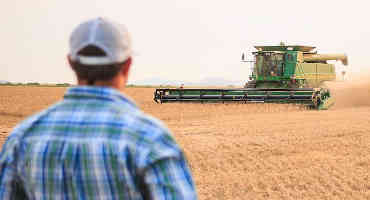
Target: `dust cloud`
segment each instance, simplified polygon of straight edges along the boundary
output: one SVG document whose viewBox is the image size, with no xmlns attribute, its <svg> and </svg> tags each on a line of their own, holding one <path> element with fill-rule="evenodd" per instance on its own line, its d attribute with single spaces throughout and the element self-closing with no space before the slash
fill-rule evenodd
<svg viewBox="0 0 370 200">
<path fill-rule="evenodd" d="M 366 107 L 370 106 L 370 71 L 361 75 L 356 75 L 349 81 L 339 81 L 331 83 L 328 85 L 332 92 L 336 102 L 334 108 L 336 109 L 349 108 Z"/>
</svg>

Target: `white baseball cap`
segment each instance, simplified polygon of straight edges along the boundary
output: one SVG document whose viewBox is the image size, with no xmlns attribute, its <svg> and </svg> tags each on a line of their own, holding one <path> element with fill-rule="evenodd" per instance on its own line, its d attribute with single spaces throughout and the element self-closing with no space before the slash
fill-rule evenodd
<svg viewBox="0 0 370 200">
<path fill-rule="evenodd" d="M 111 21 L 107 19 L 103 18 L 97 18 L 82 23 L 73 31 L 70 37 L 70 59 L 75 62 L 86 65 L 105 65 L 121 63 L 125 61 L 132 56 L 131 42 L 129 34 L 125 26 Z M 105 54 L 105 56 L 90 56 L 78 55 L 79 51 L 90 45 L 94 46 L 102 50 Z"/>
</svg>

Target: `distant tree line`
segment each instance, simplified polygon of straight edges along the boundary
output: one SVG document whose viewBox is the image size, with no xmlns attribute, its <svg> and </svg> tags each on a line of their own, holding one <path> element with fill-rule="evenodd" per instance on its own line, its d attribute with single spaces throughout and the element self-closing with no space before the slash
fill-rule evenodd
<svg viewBox="0 0 370 200">
<path fill-rule="evenodd" d="M 51 87 L 68 87 L 73 86 L 73 84 L 67 83 L 63 83 L 51 84 L 47 83 L 29 82 L 25 83 L 15 82 L 0 82 L 0 86 L 32 86 Z M 170 85 L 141 85 L 129 84 L 125 87 L 134 88 L 176 88 L 176 86 Z"/>
<path fill-rule="evenodd" d="M 68 87 L 73 86 L 72 84 L 68 83 L 63 83 L 51 84 L 45 83 L 47 84 L 43 84 L 36 82 L 30 82 L 24 83 L 16 82 L 18 83 L 10 82 L 0 82 L 0 86 L 37 86 L 54 87 Z"/>
<path fill-rule="evenodd" d="M 176 86 L 170 85 L 139 85 L 131 84 L 127 84 L 126 87 L 133 88 L 176 88 Z"/>
</svg>

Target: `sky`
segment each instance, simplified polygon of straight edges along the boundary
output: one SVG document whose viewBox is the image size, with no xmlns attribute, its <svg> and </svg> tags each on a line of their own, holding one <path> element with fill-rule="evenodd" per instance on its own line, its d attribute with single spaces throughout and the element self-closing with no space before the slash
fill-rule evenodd
<svg viewBox="0 0 370 200">
<path fill-rule="evenodd" d="M 74 75 L 66 60 L 69 49 L 68 43 L 71 32 L 81 22 L 101 16 L 126 25 L 131 35 L 135 54 L 129 83 L 152 79 L 188 81 L 197 81 L 211 77 L 221 77 L 227 80 L 248 80 L 250 65 L 240 62 L 242 52 L 251 54 L 254 45 L 276 45 L 282 41 L 288 44 L 295 44 L 316 46 L 319 53 L 347 53 L 350 65 L 345 69 L 350 73 L 361 73 L 370 69 L 369 53 L 370 37 L 370 1 L 356 1 L 320 0 L 302 1 L 290 0 L 270 1 L 226 0 L 160 0 L 154 1 L 134 0 L 106 1 L 90 0 L 35 0 L 31 1 L 9 0 L 2 3 L 0 15 L 1 30 L 0 41 L 2 46 L 0 64 L 1 68 L 0 79 L 14 82 L 75 83 Z"/>
</svg>

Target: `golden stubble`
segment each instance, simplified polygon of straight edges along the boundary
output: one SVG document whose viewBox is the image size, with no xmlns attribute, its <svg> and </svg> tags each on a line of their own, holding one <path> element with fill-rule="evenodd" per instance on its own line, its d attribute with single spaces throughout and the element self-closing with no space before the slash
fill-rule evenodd
<svg viewBox="0 0 370 200">
<path fill-rule="evenodd" d="M 124 93 L 133 98 L 143 111 L 162 120 L 172 131 L 176 140 L 184 150 L 190 165 L 198 191 L 200 199 L 243 199 L 370 199 L 370 99 L 370 85 L 366 82 L 358 83 L 338 82 L 329 84 L 336 99 L 336 105 L 327 111 L 320 111 L 308 110 L 301 106 L 281 104 L 212 104 L 188 103 L 156 104 L 153 100 L 154 88 L 127 88 Z M 25 117 L 61 99 L 65 91 L 65 88 L 19 87 L 0 87 L 0 146 L 13 126 Z"/>
</svg>

